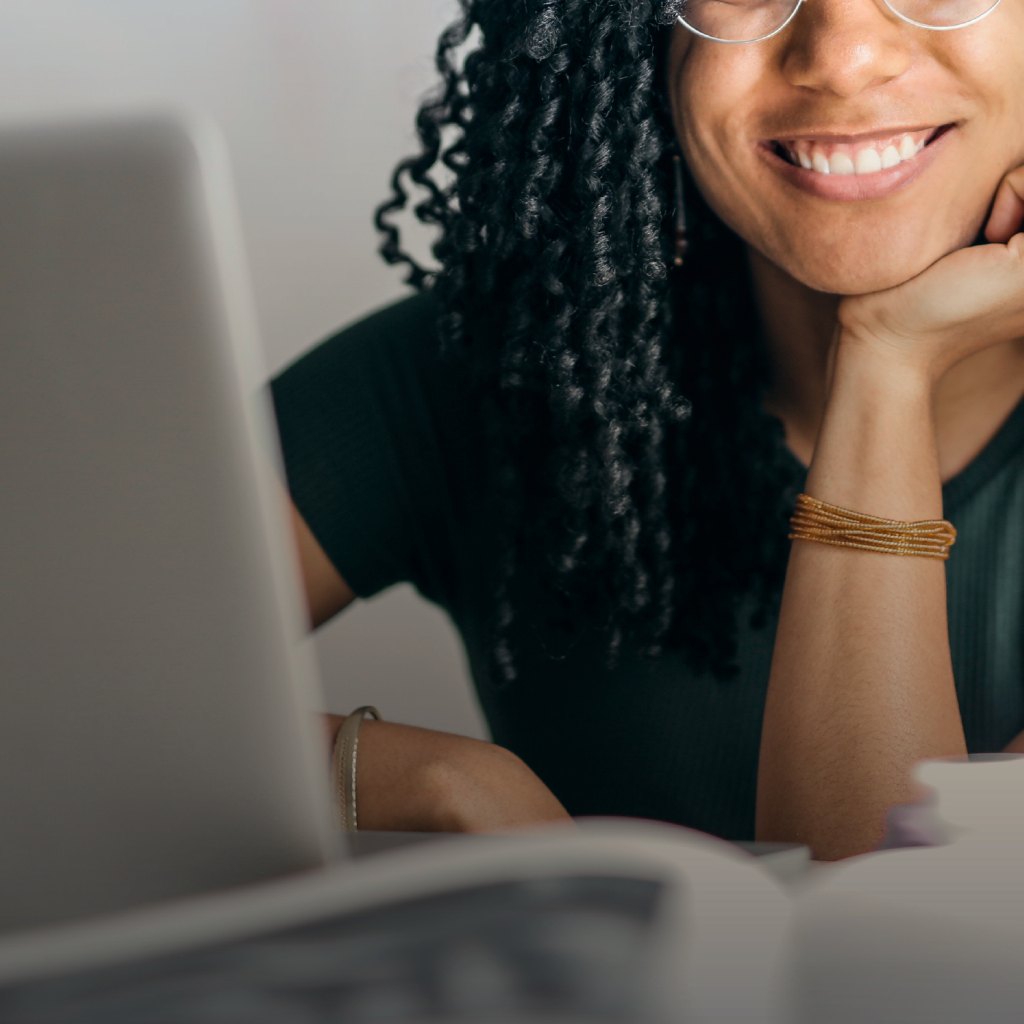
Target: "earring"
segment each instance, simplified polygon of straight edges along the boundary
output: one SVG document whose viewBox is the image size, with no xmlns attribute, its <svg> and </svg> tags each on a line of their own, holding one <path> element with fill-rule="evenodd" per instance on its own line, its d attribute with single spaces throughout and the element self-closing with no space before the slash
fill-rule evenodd
<svg viewBox="0 0 1024 1024">
<path fill-rule="evenodd" d="M 688 249 L 688 241 L 681 156 L 677 153 L 672 155 L 675 185 L 675 236 L 673 265 L 677 268 L 682 268 Z"/>
</svg>

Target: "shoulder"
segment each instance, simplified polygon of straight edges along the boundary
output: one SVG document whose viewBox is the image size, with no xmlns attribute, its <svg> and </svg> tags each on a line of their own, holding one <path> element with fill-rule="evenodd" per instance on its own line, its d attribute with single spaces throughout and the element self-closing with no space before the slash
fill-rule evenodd
<svg viewBox="0 0 1024 1024">
<path fill-rule="evenodd" d="M 486 456 L 480 428 L 480 407 L 465 363 L 442 355 L 437 329 L 438 303 L 425 293 L 396 303 L 342 330 L 307 352 L 278 376 L 271 386 L 285 468 L 294 502 L 331 561 L 357 594 L 365 596 L 397 581 L 410 580 L 437 600 L 454 591 L 453 570 L 467 516 L 478 500 Z"/>
<path fill-rule="evenodd" d="M 403 351 L 413 356 L 436 352 L 438 346 L 437 325 L 439 307 L 432 293 L 427 291 L 405 298 L 367 315 L 340 331 L 326 342 L 326 346 L 369 346 L 395 352 Z"/>
<path fill-rule="evenodd" d="M 439 361 L 440 353 L 436 326 L 439 307 L 430 292 L 411 296 L 370 314 L 342 329 L 301 356 L 278 376 L 273 383 L 275 390 L 297 379 L 313 374 L 323 382 L 323 373 L 330 379 L 337 372 L 347 376 L 357 372 L 378 371 L 401 371 L 402 367 L 414 365 L 428 368 Z"/>
<path fill-rule="evenodd" d="M 294 421 L 351 416 L 357 409 L 366 415 L 412 426 L 425 416 L 436 422 L 472 416 L 474 405 L 468 399 L 470 373 L 461 360 L 442 356 L 437 327 L 439 308 L 434 296 L 427 292 L 404 299 L 367 316 L 323 341 L 286 368 L 272 383 L 273 399 L 280 419 Z"/>
</svg>

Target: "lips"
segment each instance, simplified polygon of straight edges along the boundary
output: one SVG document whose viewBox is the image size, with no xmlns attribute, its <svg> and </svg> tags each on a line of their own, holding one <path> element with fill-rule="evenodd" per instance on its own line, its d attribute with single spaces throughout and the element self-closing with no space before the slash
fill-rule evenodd
<svg viewBox="0 0 1024 1024">
<path fill-rule="evenodd" d="M 854 135 L 803 135 L 766 141 L 757 146 L 763 160 L 792 184 L 821 198 L 838 201 L 852 201 L 884 198 L 904 189 L 931 164 L 945 145 L 956 125 L 949 124 L 935 127 L 884 130 Z"/>
<path fill-rule="evenodd" d="M 851 141 L 839 141 L 828 137 L 773 140 L 771 144 L 778 154 L 795 166 L 820 174 L 851 175 L 874 174 L 912 160 L 948 126 L 863 137 Z"/>
</svg>

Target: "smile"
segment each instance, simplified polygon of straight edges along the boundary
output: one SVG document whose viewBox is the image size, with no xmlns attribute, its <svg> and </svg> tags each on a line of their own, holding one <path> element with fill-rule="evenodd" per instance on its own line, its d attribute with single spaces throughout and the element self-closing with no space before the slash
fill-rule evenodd
<svg viewBox="0 0 1024 1024">
<path fill-rule="evenodd" d="M 931 128 L 916 132 L 906 132 L 866 141 L 849 143 L 815 139 L 786 140 L 775 143 L 778 152 L 794 164 L 821 174 L 853 175 L 872 174 L 915 158 L 940 129 Z"/>
<path fill-rule="evenodd" d="M 771 140 L 760 145 L 763 156 L 793 184 L 822 198 L 843 201 L 883 198 L 903 189 L 925 169 L 953 125 L 848 135 L 811 135 Z"/>
</svg>

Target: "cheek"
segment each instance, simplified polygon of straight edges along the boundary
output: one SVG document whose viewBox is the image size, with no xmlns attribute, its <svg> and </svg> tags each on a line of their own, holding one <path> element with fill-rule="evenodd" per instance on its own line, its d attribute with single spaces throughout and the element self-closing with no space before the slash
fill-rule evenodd
<svg viewBox="0 0 1024 1024">
<path fill-rule="evenodd" d="M 945 87 L 951 91 L 956 88 L 973 103 L 978 113 L 975 124 L 967 126 L 978 134 L 974 147 L 977 163 L 986 167 L 1001 161 L 1010 169 L 1014 155 L 1024 159 L 1024 0 L 1003 0 L 992 15 L 973 30 L 966 30 L 961 34 L 952 31 L 944 41 L 947 45 L 936 52 L 936 61 L 945 75 Z"/>
<path fill-rule="evenodd" d="M 757 137 L 753 125 L 758 105 L 753 99 L 764 82 L 764 69 L 756 49 L 698 42 L 689 52 L 674 79 L 674 116 L 676 131 L 687 166 L 702 195 L 719 217 L 745 238 L 764 207 L 759 200 L 751 140 Z"/>
<path fill-rule="evenodd" d="M 671 79 L 675 125 L 684 149 L 693 149 L 695 157 L 729 148 L 743 131 L 756 106 L 755 97 L 758 86 L 764 79 L 764 68 L 756 47 L 734 47 L 697 40 L 687 49 L 685 58 L 679 62 Z"/>
<path fill-rule="evenodd" d="M 1001 149 L 1009 154 L 1008 162 L 1012 167 L 1024 163 L 1024 11 L 1018 20 L 1020 24 L 1014 27 L 1012 44 L 1005 48 L 1011 51 L 993 55 L 994 59 L 984 66 L 984 77 L 978 84 L 999 120 L 1001 128 L 992 132 L 993 143 L 1000 134 Z"/>
</svg>

